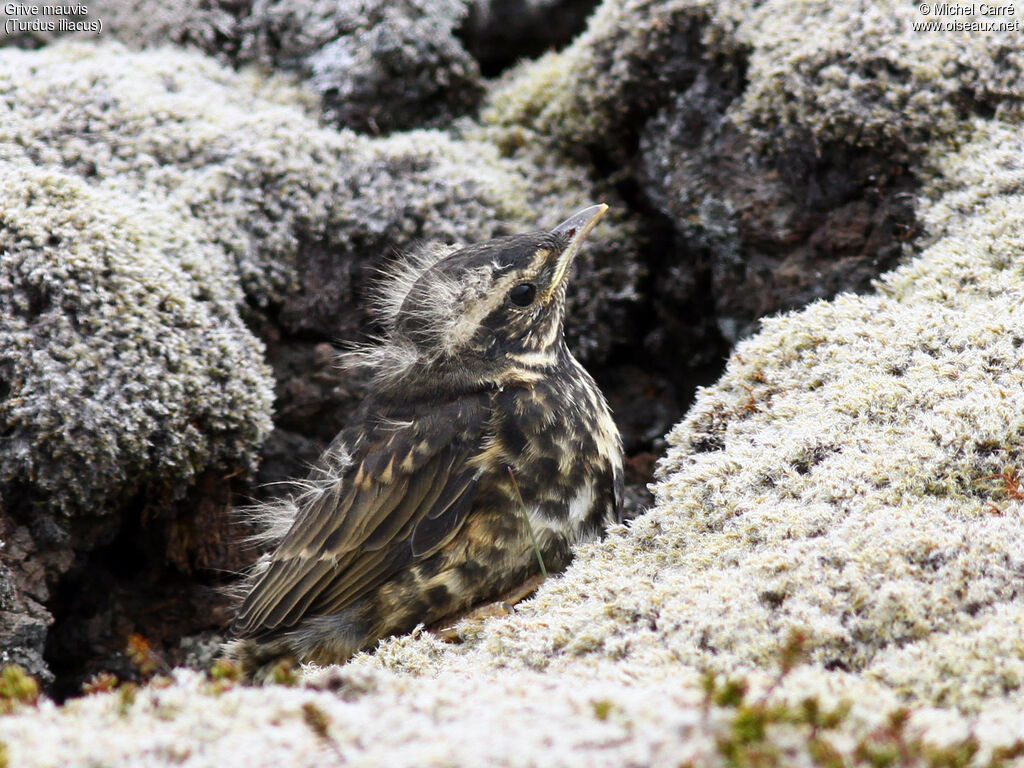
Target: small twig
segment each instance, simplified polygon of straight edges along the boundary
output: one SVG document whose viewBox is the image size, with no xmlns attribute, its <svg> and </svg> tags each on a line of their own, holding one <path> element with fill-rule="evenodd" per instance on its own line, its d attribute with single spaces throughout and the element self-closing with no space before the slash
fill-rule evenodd
<svg viewBox="0 0 1024 768">
<path fill-rule="evenodd" d="M 348 763 L 338 743 L 330 733 L 331 720 L 329 715 L 313 702 L 305 702 L 301 708 L 304 722 L 317 737 L 332 751 L 342 764 Z"/>
<path fill-rule="evenodd" d="M 527 512 L 512 466 L 508 466 L 507 469 L 511 479 L 513 488 L 517 497 L 524 520 L 540 567 L 541 573 L 543 578 L 547 580 L 548 574 L 537 539 Z"/>
</svg>

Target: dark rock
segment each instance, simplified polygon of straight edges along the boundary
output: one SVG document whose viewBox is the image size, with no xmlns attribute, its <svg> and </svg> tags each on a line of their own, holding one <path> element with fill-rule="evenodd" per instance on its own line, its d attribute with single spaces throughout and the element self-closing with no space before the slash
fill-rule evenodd
<svg viewBox="0 0 1024 768">
<path fill-rule="evenodd" d="M 66 567 L 50 558 L 45 562 L 41 559 L 27 529 L 18 526 L 0 508 L 0 540 L 6 544 L 0 562 L 0 667 L 9 664 L 17 664 L 46 685 L 55 679 L 44 659 L 44 648 L 48 631 L 54 619 L 43 604 L 50 596 L 49 584 L 55 582 Z"/>
<path fill-rule="evenodd" d="M 731 119 L 728 108 L 736 94 L 706 74 L 646 124 L 641 140 L 641 170 L 648 197 L 676 224 L 680 257 L 691 269 L 673 269 L 658 290 L 661 307 L 692 301 L 702 283 L 701 270 L 707 275 L 718 333 L 732 343 L 752 332 L 758 318 L 846 291 L 866 291 L 875 277 L 895 264 L 914 225 L 909 199 L 915 184 L 904 166 L 866 152 L 834 147 L 810 157 L 811 150 L 794 147 L 792 156 L 771 158 L 760 155 Z"/>
<path fill-rule="evenodd" d="M 478 65 L 455 37 L 452 31 L 465 11 L 462 2 L 415 2 L 393 3 L 384 1 L 375 6 L 362 2 L 359 15 L 337 19 L 338 30 L 331 40 L 306 57 L 301 68 L 308 73 L 308 84 L 319 95 L 326 118 L 339 125 L 374 134 L 409 128 L 442 125 L 474 108 L 482 92 Z M 280 3 L 291 8 L 295 3 Z"/>
<path fill-rule="evenodd" d="M 550 49 L 561 47 L 567 44 L 584 29 L 586 20 L 597 5 L 597 0 L 475 0 L 469 4 L 469 14 L 457 32 L 486 76 L 493 76 L 521 60 L 535 57 Z"/>
</svg>

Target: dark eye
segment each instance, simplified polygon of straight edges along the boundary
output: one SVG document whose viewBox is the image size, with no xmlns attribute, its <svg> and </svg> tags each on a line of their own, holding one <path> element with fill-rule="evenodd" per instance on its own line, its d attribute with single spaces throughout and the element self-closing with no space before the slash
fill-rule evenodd
<svg viewBox="0 0 1024 768">
<path fill-rule="evenodd" d="M 515 286 L 508 293 L 509 300 L 515 305 L 521 307 L 529 306 L 534 300 L 536 296 L 536 289 L 534 285 L 529 283 L 523 283 Z"/>
</svg>

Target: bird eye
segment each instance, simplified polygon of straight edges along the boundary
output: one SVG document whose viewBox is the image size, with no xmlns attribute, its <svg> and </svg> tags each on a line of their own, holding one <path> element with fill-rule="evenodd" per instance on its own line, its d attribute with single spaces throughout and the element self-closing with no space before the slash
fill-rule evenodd
<svg viewBox="0 0 1024 768">
<path fill-rule="evenodd" d="M 509 300 L 515 305 L 521 307 L 529 306 L 534 300 L 536 296 L 536 288 L 533 284 L 527 283 L 515 285 L 508 293 Z"/>
</svg>

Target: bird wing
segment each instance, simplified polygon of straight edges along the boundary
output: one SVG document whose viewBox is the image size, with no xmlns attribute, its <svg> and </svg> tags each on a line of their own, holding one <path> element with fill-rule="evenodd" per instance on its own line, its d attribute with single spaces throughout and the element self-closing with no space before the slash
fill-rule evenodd
<svg viewBox="0 0 1024 768">
<path fill-rule="evenodd" d="M 469 459 L 482 449 L 487 413 L 486 395 L 466 397 L 418 411 L 405 422 L 364 417 L 352 460 L 342 476 L 331 482 L 319 482 L 273 555 L 268 568 L 260 575 L 241 605 L 232 628 L 237 635 L 246 636 L 296 624 L 303 616 L 335 613 L 379 585 L 407 563 L 432 555 L 458 532 L 472 504 L 481 471 Z"/>
</svg>

